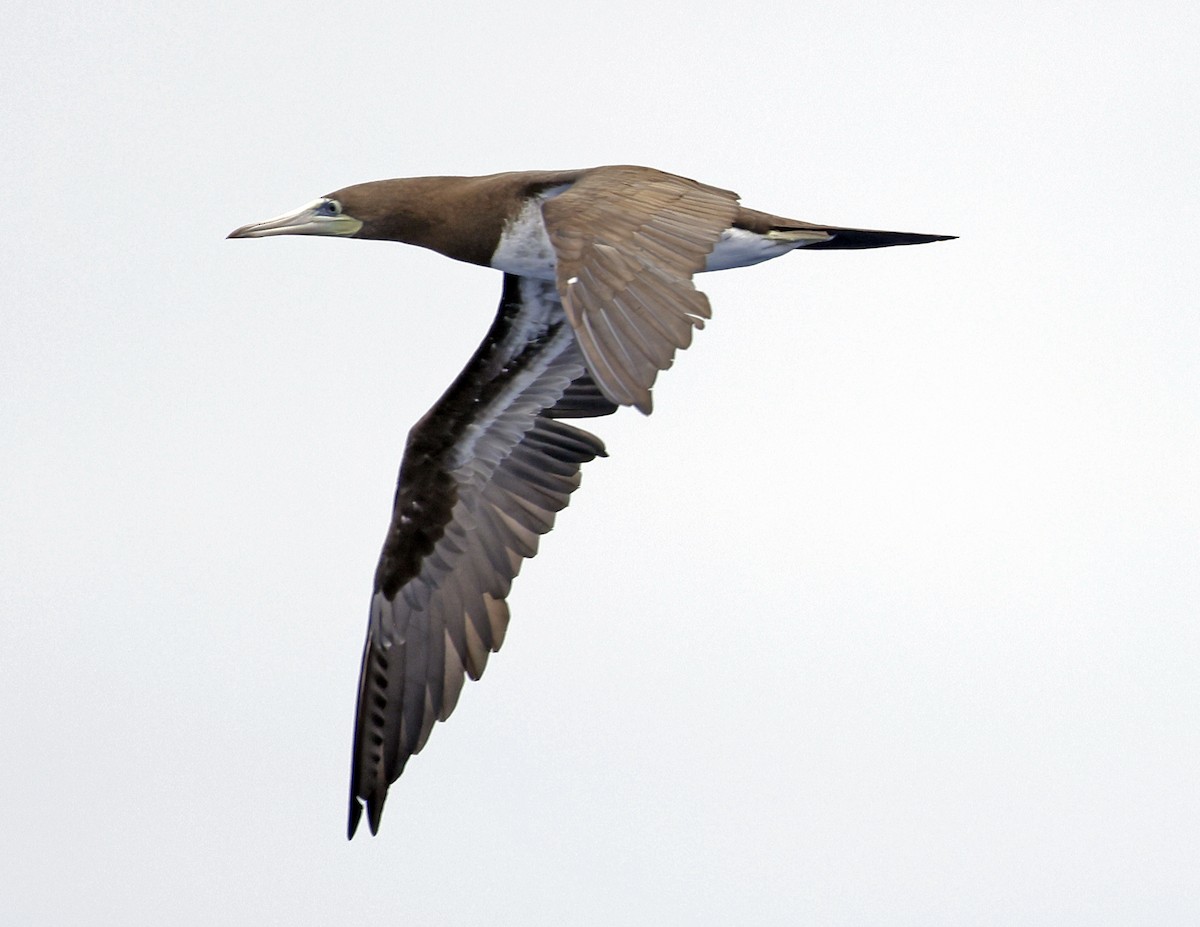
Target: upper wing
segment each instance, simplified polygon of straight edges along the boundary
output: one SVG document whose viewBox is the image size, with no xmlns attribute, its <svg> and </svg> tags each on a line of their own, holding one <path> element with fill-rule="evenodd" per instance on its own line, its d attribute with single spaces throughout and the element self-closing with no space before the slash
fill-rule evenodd
<svg viewBox="0 0 1200 927">
<path fill-rule="evenodd" d="M 693 287 L 691 276 L 704 268 L 706 258 L 738 212 L 737 194 L 645 168 L 611 167 L 587 172 L 564 193 L 546 200 L 542 207 L 546 228 L 557 257 L 557 284 L 567 316 L 574 329 L 592 377 L 610 400 L 651 412 L 651 389 L 658 372 L 671 366 L 675 350 L 689 346 L 693 329 L 712 316 L 707 298 Z"/>
<path fill-rule="evenodd" d="M 506 276 L 500 309 L 485 341 L 448 391 L 410 433 L 401 467 L 392 521 L 377 570 L 360 678 L 351 783 L 349 833 L 353 837 L 365 804 L 372 833 L 377 831 L 388 787 L 401 774 L 408 758 L 422 748 L 435 720 L 446 720 L 454 707 L 466 674 L 478 679 L 490 652 L 500 648 L 509 618 L 505 597 L 524 559 L 535 555 L 540 535 L 548 531 L 580 480 L 580 464 L 605 453 L 600 439 L 557 418 L 611 413 L 616 407 L 599 394 L 585 372 L 582 358 L 551 282 Z"/>
</svg>

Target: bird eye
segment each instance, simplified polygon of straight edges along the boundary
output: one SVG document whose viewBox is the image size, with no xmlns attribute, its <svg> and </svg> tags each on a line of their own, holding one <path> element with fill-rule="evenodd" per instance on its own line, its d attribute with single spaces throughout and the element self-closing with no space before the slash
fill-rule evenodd
<svg viewBox="0 0 1200 927">
<path fill-rule="evenodd" d="M 318 214 L 326 216 L 338 216 L 341 212 L 341 204 L 334 200 L 323 200 L 317 210 Z"/>
</svg>

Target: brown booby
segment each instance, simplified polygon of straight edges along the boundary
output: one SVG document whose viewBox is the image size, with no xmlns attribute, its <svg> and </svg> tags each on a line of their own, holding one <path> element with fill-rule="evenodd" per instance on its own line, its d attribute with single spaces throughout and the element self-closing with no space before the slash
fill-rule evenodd
<svg viewBox="0 0 1200 927">
<path fill-rule="evenodd" d="M 229 238 L 312 235 L 397 241 L 431 249 L 454 259 L 498 269 L 505 274 L 499 310 L 481 346 L 441 398 L 410 431 L 400 470 L 392 518 L 376 572 L 360 678 L 353 750 L 348 834 L 353 837 L 365 804 L 371 833 L 377 832 L 388 788 L 424 744 L 435 721 L 446 719 L 454 708 L 466 675 L 477 680 L 504 637 L 509 618 L 506 600 L 512 580 L 580 482 L 580 466 L 606 452 L 599 438 L 562 420 L 607 415 L 626 405 L 651 412 L 651 386 L 710 315 L 709 301 L 691 282 L 695 273 L 751 265 L 797 250 L 874 248 L 946 240 L 949 236 L 844 228 L 788 219 L 742 207 L 732 192 L 642 166 L 608 166 L 582 170 L 384 180 L 345 187 L 274 219 L 239 227 Z"/>
</svg>

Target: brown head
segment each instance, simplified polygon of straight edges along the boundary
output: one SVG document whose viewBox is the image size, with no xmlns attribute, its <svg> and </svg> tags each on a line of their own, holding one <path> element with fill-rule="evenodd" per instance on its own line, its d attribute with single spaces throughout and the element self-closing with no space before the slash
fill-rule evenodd
<svg viewBox="0 0 1200 927">
<path fill-rule="evenodd" d="M 266 221 L 245 225 L 230 233 L 229 238 L 249 238 L 282 235 L 315 235 L 396 241 L 428 248 L 458 260 L 488 266 L 507 218 L 531 186 L 521 175 L 492 175 L 488 177 L 425 177 L 376 181 L 348 186 L 315 200 L 294 211 Z"/>
</svg>

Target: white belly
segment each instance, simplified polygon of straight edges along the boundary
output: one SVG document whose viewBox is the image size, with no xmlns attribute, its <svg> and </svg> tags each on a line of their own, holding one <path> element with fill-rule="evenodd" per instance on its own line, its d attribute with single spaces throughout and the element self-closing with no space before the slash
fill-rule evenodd
<svg viewBox="0 0 1200 927">
<path fill-rule="evenodd" d="M 772 259 L 811 242 L 803 241 L 774 239 L 742 229 L 730 228 L 723 233 L 707 259 L 704 271 L 715 271 L 737 267 L 748 266 Z"/>
<path fill-rule="evenodd" d="M 556 276 L 556 255 L 547 233 L 541 209 L 541 201 L 564 190 L 566 186 L 549 190 L 545 196 L 528 202 L 520 214 L 506 226 L 491 261 L 491 266 L 506 273 L 538 279 L 553 280 Z M 814 239 L 775 238 L 736 228 L 731 228 L 724 231 L 707 259 L 703 271 L 714 271 L 757 264 L 811 243 Z"/>
</svg>

